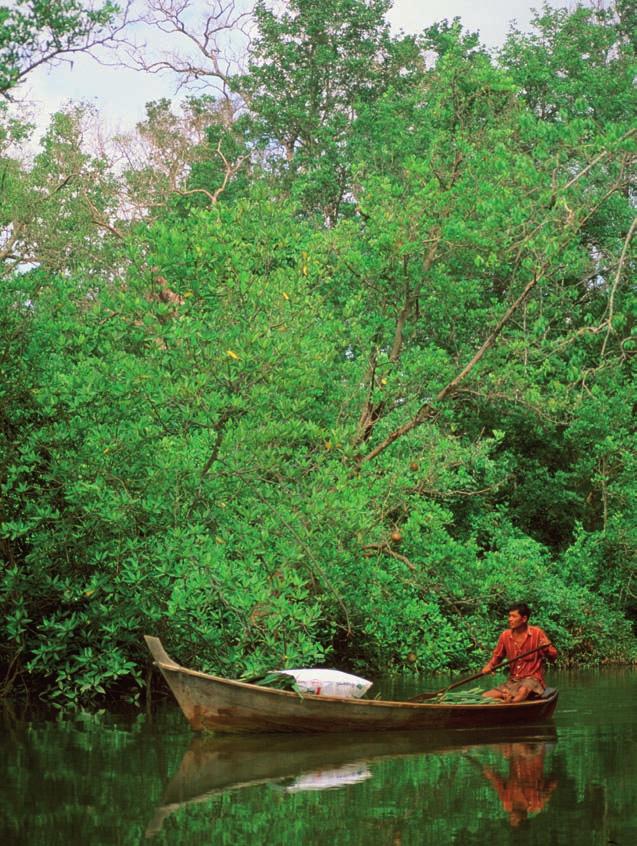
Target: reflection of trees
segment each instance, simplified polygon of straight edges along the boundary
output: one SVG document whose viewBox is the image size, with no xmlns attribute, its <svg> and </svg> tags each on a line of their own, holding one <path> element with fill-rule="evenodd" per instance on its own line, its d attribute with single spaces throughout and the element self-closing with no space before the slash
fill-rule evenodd
<svg viewBox="0 0 637 846">
<path fill-rule="evenodd" d="M 529 816 L 538 813 L 544 809 L 557 785 L 557 779 L 552 776 L 545 776 L 544 769 L 546 744 L 526 743 L 503 743 L 498 749 L 508 762 L 508 773 L 504 776 L 488 765 L 483 766 L 483 773 L 496 790 L 503 808 L 508 814 L 510 825 L 516 827 Z"/>
<path fill-rule="evenodd" d="M 481 846 L 486 842 L 507 845 L 522 836 L 525 846 L 566 846 L 576 833 L 579 846 L 634 842 L 637 829 L 637 808 L 634 801 L 635 760 L 627 752 L 637 740 L 633 709 L 636 691 L 634 674 L 612 686 L 606 673 L 593 691 L 580 690 L 572 725 L 548 736 L 538 727 L 524 737 L 500 731 L 475 744 L 460 731 L 456 747 L 436 741 L 430 746 L 392 736 L 387 756 L 356 752 L 351 759 L 365 757 L 372 777 L 336 790 L 285 792 L 267 776 L 278 774 L 259 770 L 259 760 L 247 738 L 222 742 L 212 770 L 222 789 L 214 791 L 198 746 L 189 754 L 190 735 L 177 708 L 170 703 L 157 714 L 153 724 L 141 716 L 134 720 L 84 715 L 48 724 L 19 714 L 3 723 L 0 709 L 0 843 L 66 846 L 71 842 L 191 846 L 195 843 L 235 846 L 246 843 L 303 844 L 307 846 L 413 846 L 454 843 Z M 332 759 L 329 738 L 305 739 L 307 746 L 297 769 L 282 766 L 278 776 L 333 766 L 350 759 L 347 743 L 338 743 Z M 153 841 L 143 838 L 155 807 L 164 805 L 171 778 L 178 772 L 186 755 L 194 768 L 182 793 L 169 797 L 173 803 Z M 525 824 L 513 829 L 497 788 L 484 770 L 496 773 L 518 803 L 512 783 L 522 784 L 521 794 L 532 799 Z M 224 769 L 236 768 L 240 749 L 245 748 L 245 770 L 227 781 L 245 780 L 241 791 L 222 786 Z M 284 737 L 264 737 L 263 760 L 272 759 L 286 746 Z M 602 727 L 599 714 L 605 702 L 619 703 L 606 711 Z M 355 742 L 373 746 L 376 739 L 364 737 Z M 190 796 L 201 795 L 199 802 L 187 802 Z M 542 813 L 534 810 L 544 800 Z M 592 705 L 588 718 L 584 705 Z"/>
</svg>

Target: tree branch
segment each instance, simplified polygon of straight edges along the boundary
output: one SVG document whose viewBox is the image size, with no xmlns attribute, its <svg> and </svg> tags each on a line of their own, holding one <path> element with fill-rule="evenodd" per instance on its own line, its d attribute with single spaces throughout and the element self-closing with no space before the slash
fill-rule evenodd
<svg viewBox="0 0 637 846">
<path fill-rule="evenodd" d="M 633 220 L 623 245 L 621 254 L 614 281 L 610 293 L 608 307 L 608 317 L 606 321 L 607 331 L 602 347 L 601 356 L 603 358 L 605 353 L 610 334 L 614 331 L 612 327 L 612 321 L 614 313 L 614 305 L 615 295 L 618 287 L 629 246 L 636 228 L 637 228 L 637 215 Z"/>
<path fill-rule="evenodd" d="M 438 403 L 445 399 L 470 373 L 493 345 L 504 327 L 512 315 L 526 299 L 530 293 L 544 275 L 544 272 L 533 277 L 525 287 L 522 292 L 509 307 L 480 347 L 471 359 L 458 375 L 439 391 L 435 398 L 434 402 Z M 435 418 L 438 414 L 432 402 L 427 402 L 420 407 L 413 418 L 389 434 L 385 439 L 366 455 L 359 459 L 361 464 L 370 461 L 382 452 L 396 440 L 409 432 L 426 421 Z"/>
</svg>

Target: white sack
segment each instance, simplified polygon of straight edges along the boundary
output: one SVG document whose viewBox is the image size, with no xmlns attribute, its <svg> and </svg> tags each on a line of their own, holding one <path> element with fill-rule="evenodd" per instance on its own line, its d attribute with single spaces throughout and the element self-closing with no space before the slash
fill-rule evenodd
<svg viewBox="0 0 637 846">
<path fill-rule="evenodd" d="M 300 692 L 324 696 L 347 698 L 361 698 L 372 685 L 372 682 L 350 674 L 335 670 L 323 669 L 289 669 L 276 671 L 294 677 Z"/>
</svg>

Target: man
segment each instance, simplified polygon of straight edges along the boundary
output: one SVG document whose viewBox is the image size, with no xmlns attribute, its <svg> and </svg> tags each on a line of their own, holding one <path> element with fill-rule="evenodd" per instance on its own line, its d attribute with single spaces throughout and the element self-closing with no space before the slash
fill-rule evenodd
<svg viewBox="0 0 637 846">
<path fill-rule="evenodd" d="M 545 689 L 543 666 L 545 658 L 552 662 L 557 658 L 557 651 L 541 628 L 529 625 L 530 609 L 525 603 L 517 603 L 508 609 L 508 629 L 501 634 L 490 661 L 485 665 L 482 672 L 489 675 L 504 660 L 515 660 L 509 667 L 509 680 L 503 684 L 485 692 L 484 696 L 509 702 L 522 702 L 532 694 L 543 695 Z M 545 644 L 545 648 L 537 651 L 515 662 L 516 657 Z"/>
</svg>

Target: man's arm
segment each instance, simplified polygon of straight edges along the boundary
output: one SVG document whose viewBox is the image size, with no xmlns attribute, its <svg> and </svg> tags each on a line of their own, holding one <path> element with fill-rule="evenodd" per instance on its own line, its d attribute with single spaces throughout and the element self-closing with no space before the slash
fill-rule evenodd
<svg viewBox="0 0 637 846">
<path fill-rule="evenodd" d="M 485 665 L 482 670 L 483 674 L 491 673 L 502 661 L 506 654 L 504 643 L 504 639 L 505 633 L 502 633 L 499 638 L 493 653 L 489 661 Z"/>
<path fill-rule="evenodd" d="M 549 644 L 542 650 L 542 656 L 552 663 L 556 660 L 558 656 L 558 652 L 556 648 L 550 641 L 548 637 L 542 629 L 539 629 L 540 639 L 540 643 L 545 643 Z"/>
</svg>

